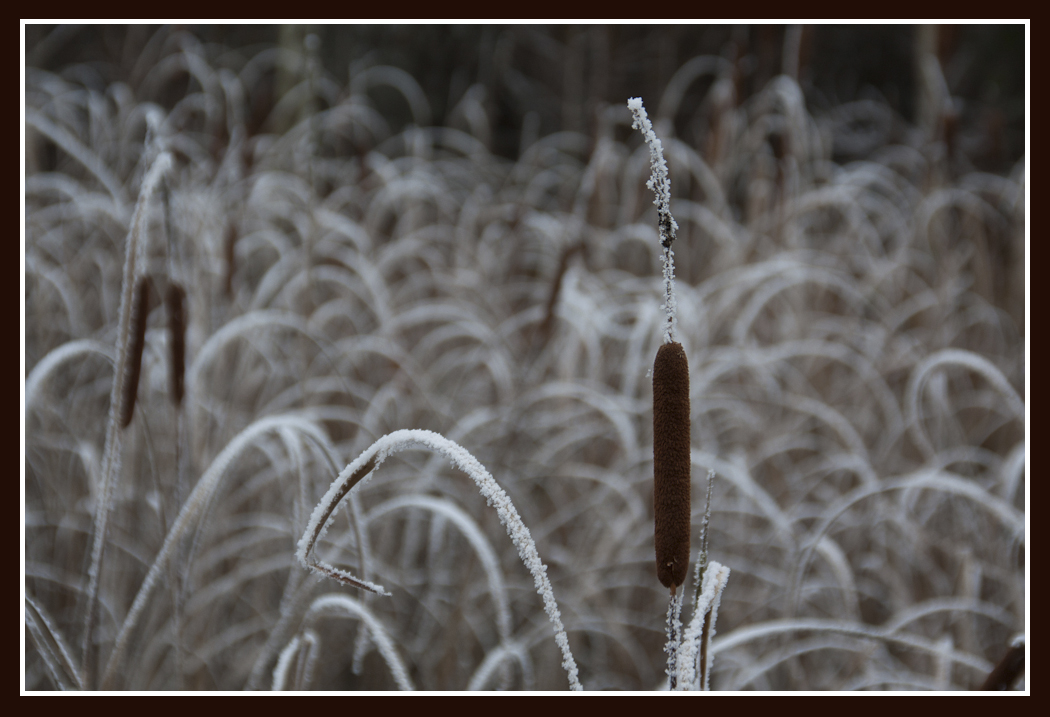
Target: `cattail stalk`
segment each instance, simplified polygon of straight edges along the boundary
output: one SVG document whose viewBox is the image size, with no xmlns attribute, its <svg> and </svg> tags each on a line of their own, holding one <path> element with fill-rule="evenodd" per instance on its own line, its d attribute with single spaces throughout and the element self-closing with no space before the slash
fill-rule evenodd
<svg viewBox="0 0 1050 717">
<path fill-rule="evenodd" d="M 633 115 L 633 128 L 641 131 L 650 152 L 651 175 L 647 185 L 654 193 L 663 263 L 665 325 L 663 335 L 664 342 L 657 353 L 653 370 L 654 482 L 655 546 L 657 577 L 670 591 L 671 598 L 667 620 L 667 646 L 669 687 L 676 690 L 679 669 L 678 652 L 682 645 L 680 614 L 683 595 L 676 590 L 687 578 L 690 549 L 691 505 L 690 407 L 688 363 L 683 346 L 676 341 L 677 309 L 674 280 L 674 257 L 672 249 L 678 226 L 670 211 L 670 183 L 661 141 L 656 135 L 640 98 L 630 98 L 627 104 Z"/>
<path fill-rule="evenodd" d="M 165 297 L 166 312 L 168 318 L 170 355 L 169 368 L 171 397 L 175 412 L 175 463 L 176 469 L 175 504 L 181 507 L 186 490 L 185 464 L 182 447 L 184 436 L 181 406 L 184 393 L 185 353 L 185 292 L 178 280 L 182 263 L 171 210 L 171 192 L 166 178 L 161 184 L 161 194 L 165 234 L 167 243 L 168 287 Z M 176 683 L 179 689 L 184 689 L 184 652 L 182 640 L 182 611 L 184 600 L 183 580 L 178 568 L 177 561 L 173 560 L 168 569 L 173 608 L 173 642 Z"/>
<path fill-rule="evenodd" d="M 709 561 L 708 548 L 708 534 L 711 512 L 711 498 L 713 482 L 715 475 L 714 470 L 709 468 L 707 475 L 705 510 L 701 525 L 700 546 L 697 560 L 695 564 L 694 579 L 694 607 L 698 604 L 703 583 Z"/>
<path fill-rule="evenodd" d="M 185 333 L 186 329 L 185 308 L 185 292 L 181 285 L 172 279 L 169 269 L 169 283 L 165 298 L 169 332 L 170 360 L 169 364 L 171 400 L 175 411 L 175 426 L 176 504 L 181 506 L 185 489 L 185 462 L 183 458 L 183 415 L 181 410 L 185 384 Z M 172 597 L 175 664 L 177 683 L 182 689 L 185 672 L 182 636 L 182 612 L 184 600 L 184 580 L 178 570 L 177 558 L 168 566 Z"/>
<path fill-rule="evenodd" d="M 682 626 L 681 621 L 681 610 L 683 602 L 683 597 L 681 593 L 676 594 L 672 586 L 672 596 L 669 604 L 666 624 L 667 642 L 664 651 L 668 654 L 667 673 L 669 681 L 669 689 L 673 691 L 678 688 L 678 654 L 681 643 Z"/>
<path fill-rule="evenodd" d="M 674 288 L 674 265 L 672 247 L 678 226 L 670 211 L 670 184 L 661 141 L 656 136 L 641 99 L 632 97 L 627 104 L 634 117 L 633 127 L 641 131 L 650 151 L 651 176 L 646 185 L 655 193 L 660 241 L 663 251 L 663 270 L 666 319 L 663 344 L 658 351 L 653 368 L 655 541 L 658 579 L 675 594 L 676 588 L 684 583 L 688 571 L 691 505 L 690 465 L 690 414 L 688 362 L 682 345 L 675 341 L 677 304 Z"/>
<path fill-rule="evenodd" d="M 124 379 L 128 368 L 132 309 L 134 302 L 135 279 L 145 273 L 145 247 L 139 247 L 140 239 L 144 234 L 150 200 L 157 190 L 162 179 L 172 166 L 172 154 L 162 151 L 152 163 L 142 182 L 137 202 L 131 220 L 126 245 L 117 345 L 118 349 L 102 465 L 101 478 L 96 505 L 88 582 L 84 603 L 84 628 L 82 634 L 83 675 L 85 687 L 94 687 L 95 659 L 94 631 L 100 573 L 114 486 L 120 467 L 123 429 L 120 424 L 120 403 Z"/>
</svg>

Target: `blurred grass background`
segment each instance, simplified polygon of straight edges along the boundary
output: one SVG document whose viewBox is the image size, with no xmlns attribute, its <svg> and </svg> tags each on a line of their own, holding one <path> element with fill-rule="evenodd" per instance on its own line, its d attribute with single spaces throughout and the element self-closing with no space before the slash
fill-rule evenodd
<svg viewBox="0 0 1050 717">
<path fill-rule="evenodd" d="M 905 626 L 910 637 L 949 641 L 929 654 L 849 638 L 772 636 L 727 650 L 716 665 L 716 687 L 727 689 L 941 689 L 975 685 L 1024 621 L 1024 542 L 965 500 L 938 494 L 866 501 L 834 524 L 824 556 L 802 567 L 799 609 L 792 607 L 788 571 L 806 551 L 821 518 L 864 480 L 894 481 L 921 471 L 949 472 L 990 500 L 1001 493 L 1014 523 L 1025 516 L 1023 414 L 982 374 L 942 360 L 960 350 L 990 362 L 1014 391 L 1024 396 L 1024 94 L 1025 26 L 190 26 L 28 26 L 26 44 L 28 108 L 60 125 L 107 162 L 132 197 L 149 154 L 143 114 L 159 104 L 178 167 L 171 180 L 176 234 L 188 253 L 180 270 L 199 281 L 190 294 L 190 324 L 200 344 L 264 308 L 288 311 L 340 343 L 338 367 L 304 342 L 264 338 L 231 345 L 205 367 L 197 385 L 188 476 L 197 477 L 237 431 L 282 409 L 315 409 L 344 461 L 395 428 L 431 428 L 463 441 L 508 489 L 540 541 L 588 688 L 652 689 L 658 682 L 664 604 L 652 572 L 649 365 L 658 294 L 651 291 L 651 208 L 640 137 L 621 119 L 628 97 L 643 96 L 672 155 L 672 189 L 691 218 L 679 239 L 679 289 L 690 303 L 691 368 L 703 403 L 694 420 L 694 483 L 702 461 L 717 465 L 713 553 L 734 571 L 719 623 L 721 637 L 796 616 L 867 627 Z M 126 686 L 173 689 L 267 686 L 272 661 L 308 610 L 288 600 L 306 573 L 289 562 L 302 522 L 331 478 L 331 466 L 268 438 L 266 460 L 244 458 L 230 478 L 240 501 L 201 524 L 208 558 L 185 564 L 186 585 L 213 589 L 211 602 L 180 607 L 157 598 L 131 654 Z M 99 219 L 98 179 L 27 121 L 27 370 L 68 339 L 111 340 L 125 220 Z M 72 362 L 27 415 L 26 586 L 71 641 L 79 642 L 76 608 L 91 522 L 90 468 L 110 383 Z M 419 511 L 375 528 L 371 546 L 399 598 L 377 606 L 421 687 L 461 689 L 497 646 L 478 560 Z M 104 595 L 114 629 L 187 493 L 174 458 L 160 312 L 147 343 L 153 352 L 125 460 L 128 492 L 119 499 Z M 515 635 L 538 668 L 509 684 L 561 689 L 565 679 L 528 578 L 478 496 L 437 471 L 391 465 L 365 502 L 373 510 L 407 491 L 445 495 L 482 523 L 512 584 Z M 354 626 L 327 622 L 315 686 L 385 689 L 390 677 L 374 653 L 344 654 Z M 430 106 L 425 124 L 392 86 L 354 86 L 371 67 L 411 74 Z M 692 79 L 670 117 L 658 111 L 672 77 L 703 56 L 720 69 Z M 409 129 L 413 123 L 458 129 L 490 152 L 465 151 Z M 211 77 L 238 75 L 228 86 L 203 88 L 178 62 L 202 59 Z M 932 89 L 919 57 L 936 57 L 946 87 Z M 333 106 L 361 114 L 330 116 L 306 133 L 301 121 Z M 48 688 L 41 660 L 29 655 L 26 683 Z M 693 154 L 710 163 L 717 182 L 686 171 Z M 158 241 L 153 279 L 170 281 Z M 390 340 L 368 359 L 356 341 Z M 316 295 L 306 278 L 315 269 L 326 283 Z M 752 480 L 770 500 L 754 503 Z M 303 496 L 287 492 L 305 474 Z M 382 292 L 357 286 L 366 275 Z"/>
<path fill-rule="evenodd" d="M 143 79 L 151 52 L 159 57 L 165 38 L 182 29 L 223 52 L 250 57 L 261 48 L 279 45 L 300 48 L 307 33 L 318 34 L 324 70 L 345 86 L 352 66 L 391 65 L 411 73 L 427 95 L 435 125 L 444 126 L 459 100 L 475 83 L 485 87 L 485 104 L 493 127 L 492 152 L 516 160 L 526 115 L 538 113 L 540 137 L 560 130 L 587 131 L 597 105 L 622 103 L 629 96 L 658 97 L 678 68 L 696 55 L 721 55 L 739 63 L 738 101 L 742 103 L 784 70 L 784 53 L 792 28 L 776 25 L 638 25 L 550 26 L 516 25 L 206 25 L 181 27 L 102 25 L 27 25 L 26 30 L 26 65 L 54 72 L 76 66 L 80 72 L 92 71 L 100 88 L 119 80 L 134 86 Z M 810 112 L 817 114 L 861 98 L 884 100 L 908 124 L 918 123 L 916 53 L 923 42 L 934 42 L 952 98 L 960 101 L 959 134 L 968 138 L 968 154 L 976 170 L 1004 173 L 1024 154 L 1024 25 L 809 25 L 801 27 L 797 76 Z M 254 128 L 257 132 L 281 95 L 281 79 L 275 75 L 252 101 Z M 403 101 L 394 91 L 380 88 L 373 99 L 381 114 L 394 124 L 411 120 Z M 709 77 L 692 84 L 676 118 L 686 128 L 713 79 Z M 862 158 L 851 148 L 836 148 L 836 161 Z M 182 95 L 177 86 L 169 87 L 168 110 Z"/>
</svg>

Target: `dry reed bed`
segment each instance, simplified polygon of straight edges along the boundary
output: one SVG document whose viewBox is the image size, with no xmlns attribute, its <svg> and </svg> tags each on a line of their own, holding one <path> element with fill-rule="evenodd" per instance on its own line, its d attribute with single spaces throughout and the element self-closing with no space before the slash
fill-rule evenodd
<svg viewBox="0 0 1050 717">
<path fill-rule="evenodd" d="M 651 365 L 664 333 L 657 226 L 646 186 L 648 159 L 625 106 L 603 110 L 595 137 L 566 132 L 537 139 L 515 164 L 488 154 L 478 113 L 473 131 L 425 127 L 393 132 L 369 102 L 368 86 L 392 82 L 425 120 L 426 109 L 408 77 L 376 68 L 344 89 L 307 61 L 293 93 L 322 96 L 321 111 L 302 118 L 292 100 L 277 105 L 271 126 L 291 125 L 283 134 L 246 135 L 246 103 L 273 53 L 227 67 L 190 42 L 158 63 L 139 88 L 91 89 L 76 78 L 27 70 L 27 152 L 55 144 L 58 170 L 26 176 L 26 673 L 26 688 L 65 686 L 158 689 L 322 688 L 565 689 L 565 670 L 531 577 L 477 488 L 439 456 L 410 451 L 393 458 L 336 515 L 316 554 L 393 593 L 386 598 L 315 580 L 292 557 L 311 514 L 335 475 L 381 436 L 405 428 L 434 430 L 465 448 L 496 478 L 537 541 L 585 688 L 652 689 L 662 682 L 666 594 L 653 571 Z M 865 162 L 835 166 L 828 127 L 808 115 L 796 84 L 782 76 L 745 104 L 711 103 L 714 131 L 702 152 L 673 137 L 674 92 L 656 115 L 673 179 L 679 340 L 689 358 L 693 496 L 704 496 L 707 468 L 715 469 L 710 556 L 734 571 L 721 603 L 711 680 L 714 689 L 913 689 L 977 687 L 1024 623 L 1025 464 L 1022 342 L 998 298 L 1011 281 L 989 257 L 1024 234 L 1021 176 L 950 175 L 935 143 L 883 148 Z M 156 194 L 144 201 L 140 276 L 150 278 L 136 392 L 104 510 L 106 423 L 114 383 L 126 242 L 143 178 L 165 151 L 173 158 Z M 168 113 L 150 100 L 184 72 L 192 75 L 187 95 Z M 92 543 L 108 510 L 97 586 L 91 586 Z M 704 506 L 693 499 L 694 547 Z M 184 350 L 185 379 L 170 371 Z"/>
</svg>

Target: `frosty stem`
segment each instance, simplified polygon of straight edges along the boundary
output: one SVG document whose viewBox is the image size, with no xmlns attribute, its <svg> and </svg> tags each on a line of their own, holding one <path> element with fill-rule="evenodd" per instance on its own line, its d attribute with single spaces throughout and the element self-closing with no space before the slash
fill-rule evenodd
<svg viewBox="0 0 1050 717">
<path fill-rule="evenodd" d="M 634 117 L 632 128 L 641 130 L 650 152 L 651 175 L 646 185 L 655 193 L 654 203 L 658 211 L 658 223 L 660 242 L 663 249 L 663 274 L 665 289 L 665 302 L 664 307 L 666 315 L 664 342 L 669 343 L 675 341 L 677 322 L 676 316 L 677 306 L 674 288 L 674 267 L 672 245 L 675 239 L 678 226 L 670 211 L 670 184 L 661 141 L 656 136 L 643 104 L 641 98 L 630 98 L 627 105 Z"/>
<path fill-rule="evenodd" d="M 682 594 L 672 587 L 669 602 L 666 626 L 667 642 L 664 650 L 668 655 L 666 672 L 669 682 L 669 689 L 673 691 L 677 689 L 678 671 L 678 654 L 681 643 L 682 627 L 681 622 Z"/>
</svg>

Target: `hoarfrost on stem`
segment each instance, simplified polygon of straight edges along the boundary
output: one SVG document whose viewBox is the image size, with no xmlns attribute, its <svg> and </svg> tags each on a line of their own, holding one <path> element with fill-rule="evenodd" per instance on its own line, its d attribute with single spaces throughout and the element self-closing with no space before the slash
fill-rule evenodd
<svg viewBox="0 0 1050 717">
<path fill-rule="evenodd" d="M 681 645 L 682 627 L 680 616 L 683 602 L 682 592 L 672 593 L 668 608 L 665 628 L 667 640 L 664 650 L 668 657 L 666 673 L 669 679 L 669 687 L 672 691 L 677 689 L 678 671 L 678 653 Z"/>
<path fill-rule="evenodd" d="M 651 176 L 646 185 L 655 193 L 654 203 L 657 207 L 659 216 L 659 228 L 661 243 L 664 248 L 669 248 L 675 239 L 678 226 L 670 211 L 670 183 L 661 140 L 655 134 L 641 98 L 630 98 L 627 105 L 634 117 L 632 128 L 641 130 L 650 152 Z"/>
<path fill-rule="evenodd" d="M 682 638 L 675 667 L 677 671 L 677 682 L 680 689 L 688 690 L 693 689 L 710 690 L 711 641 L 715 634 L 715 625 L 722 593 L 726 586 L 730 573 L 729 568 L 715 561 L 710 561 L 704 574 L 698 597 L 695 602 L 692 619 Z"/>
<path fill-rule="evenodd" d="M 664 343 L 675 342 L 677 305 L 674 287 L 674 259 L 671 247 L 675 239 L 678 226 L 670 211 L 670 183 L 661 140 L 656 136 L 643 104 L 641 98 L 630 98 L 627 105 L 634 117 L 632 127 L 641 131 L 650 152 L 651 175 L 646 185 L 655 193 L 654 203 L 658 211 L 658 225 L 661 245 L 663 249 L 663 274 L 665 289 L 665 304 L 666 322 L 664 334 Z"/>
</svg>

